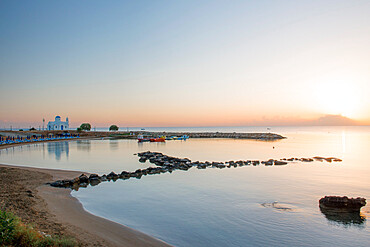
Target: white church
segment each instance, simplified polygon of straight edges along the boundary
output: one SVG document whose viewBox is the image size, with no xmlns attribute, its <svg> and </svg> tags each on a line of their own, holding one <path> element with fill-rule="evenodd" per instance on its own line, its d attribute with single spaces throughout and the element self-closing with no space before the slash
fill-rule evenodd
<svg viewBox="0 0 370 247">
<path fill-rule="evenodd" d="M 64 121 L 61 121 L 61 117 L 60 116 L 56 116 L 55 119 L 55 121 L 49 121 L 47 127 L 48 130 L 68 130 L 69 128 L 69 120 L 67 116 L 65 123 Z"/>
</svg>

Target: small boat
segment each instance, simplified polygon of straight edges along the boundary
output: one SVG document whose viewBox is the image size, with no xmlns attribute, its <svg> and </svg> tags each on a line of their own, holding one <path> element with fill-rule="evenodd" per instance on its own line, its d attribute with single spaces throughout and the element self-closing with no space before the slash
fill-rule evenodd
<svg viewBox="0 0 370 247">
<path fill-rule="evenodd" d="M 147 138 L 146 137 L 145 139 L 143 135 L 139 135 L 138 138 L 138 142 L 148 142 L 151 140 Z"/>
<path fill-rule="evenodd" d="M 163 137 L 157 138 L 152 138 L 151 137 L 150 142 L 165 142 L 165 137 L 161 136 Z"/>
<path fill-rule="evenodd" d="M 188 135 L 184 135 L 182 136 L 177 138 L 177 140 L 185 140 L 189 139 L 189 136 Z"/>
<path fill-rule="evenodd" d="M 149 142 L 151 140 L 149 139 L 138 139 L 138 142 L 141 142 L 139 143 L 144 142 Z"/>
</svg>

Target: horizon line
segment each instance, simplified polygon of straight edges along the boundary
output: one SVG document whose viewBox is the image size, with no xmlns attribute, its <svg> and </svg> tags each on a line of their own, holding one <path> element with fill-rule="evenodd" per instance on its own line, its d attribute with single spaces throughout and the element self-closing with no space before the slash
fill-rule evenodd
<svg viewBox="0 0 370 247">
<path fill-rule="evenodd" d="M 352 127 L 356 126 L 361 127 L 370 127 L 370 124 L 363 124 L 341 125 L 334 125 L 324 124 L 322 125 L 318 124 L 310 125 L 301 124 L 297 125 L 229 125 L 199 126 L 118 126 L 117 124 L 118 128 L 123 130 L 127 128 L 129 129 L 132 128 L 143 128 L 141 129 L 150 128 L 213 128 L 234 127 L 267 127 L 265 128 L 274 127 Z M 18 130 L 22 129 L 26 130 L 30 129 L 29 127 L 23 128 L 25 127 L 18 127 L 12 126 L 10 127 L 0 128 L 0 130 Z M 96 129 L 106 128 L 108 129 L 111 125 L 107 126 L 92 126 L 91 130 Z M 78 128 L 79 126 L 75 127 L 72 127 L 67 130 L 73 130 Z M 31 126 L 31 128 L 36 128 L 34 129 L 39 130 L 39 125 L 38 128 Z M 44 130 L 48 130 L 45 127 Z"/>
</svg>

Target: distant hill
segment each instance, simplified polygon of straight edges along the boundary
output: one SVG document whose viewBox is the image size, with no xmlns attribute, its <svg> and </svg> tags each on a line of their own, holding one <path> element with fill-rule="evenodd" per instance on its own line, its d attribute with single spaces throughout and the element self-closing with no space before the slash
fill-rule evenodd
<svg viewBox="0 0 370 247">
<path fill-rule="evenodd" d="M 356 121 L 352 119 L 345 117 L 341 115 L 326 115 L 317 119 L 310 121 L 312 125 L 331 126 L 345 126 L 354 125 L 358 125 L 360 124 Z"/>
</svg>

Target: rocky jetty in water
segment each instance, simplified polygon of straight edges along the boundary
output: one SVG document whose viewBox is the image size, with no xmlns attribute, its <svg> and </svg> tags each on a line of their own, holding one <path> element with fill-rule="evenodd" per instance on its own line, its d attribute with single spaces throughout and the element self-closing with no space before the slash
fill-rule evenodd
<svg viewBox="0 0 370 247">
<path fill-rule="evenodd" d="M 190 139 L 191 138 L 223 138 L 242 139 L 246 139 L 265 140 L 269 140 L 267 141 L 284 139 L 287 138 L 283 136 L 278 134 L 272 133 L 232 133 L 212 132 L 194 132 L 196 133 L 189 132 L 183 133 L 163 133 L 170 136 L 173 135 L 177 135 L 181 136 L 184 135 L 188 135 Z"/>
<path fill-rule="evenodd" d="M 140 131 L 132 134 L 133 135 L 112 134 L 111 137 L 119 139 L 137 139 L 138 135 L 143 135 L 149 138 L 152 138 L 160 136 L 183 136 L 185 135 L 190 137 L 188 138 L 218 138 L 241 139 L 248 139 L 266 141 L 275 141 L 287 138 L 279 134 L 271 133 L 239 133 L 235 132 L 231 133 L 219 132 L 160 132 L 144 131 Z"/>
<path fill-rule="evenodd" d="M 349 198 L 346 196 L 325 196 L 319 200 L 319 204 L 320 208 L 327 209 L 337 209 L 345 211 L 354 212 L 359 212 L 361 208 L 362 207 L 366 205 L 366 199 L 364 198 L 359 197 L 355 198 Z"/>
<path fill-rule="evenodd" d="M 139 162 L 144 163 L 148 161 L 152 164 L 156 165 L 156 167 L 149 167 L 145 169 L 138 169 L 134 172 L 124 171 L 118 174 L 113 171 L 107 175 L 105 174 L 101 176 L 97 174 L 91 174 L 88 176 L 83 174 L 78 177 L 71 180 L 60 180 L 50 183 L 51 186 L 58 187 L 70 188 L 78 190 L 81 187 L 87 187 L 88 185 L 95 186 L 106 181 L 115 181 L 119 179 L 126 179 L 135 178 L 139 179 L 143 176 L 165 173 L 171 173 L 176 170 L 181 170 L 186 171 L 194 167 L 198 169 L 215 168 L 221 169 L 228 168 L 234 168 L 246 166 L 257 166 L 261 164 L 268 166 L 281 166 L 289 164 L 289 162 L 313 162 L 315 158 L 284 158 L 279 160 L 271 159 L 265 161 L 255 160 L 244 160 L 220 162 L 216 161 L 193 161 L 188 158 L 181 158 L 169 156 L 159 152 L 155 152 L 145 151 L 137 154 L 139 158 Z M 323 160 L 330 159 L 338 159 L 336 158 L 322 158 Z"/>
</svg>

